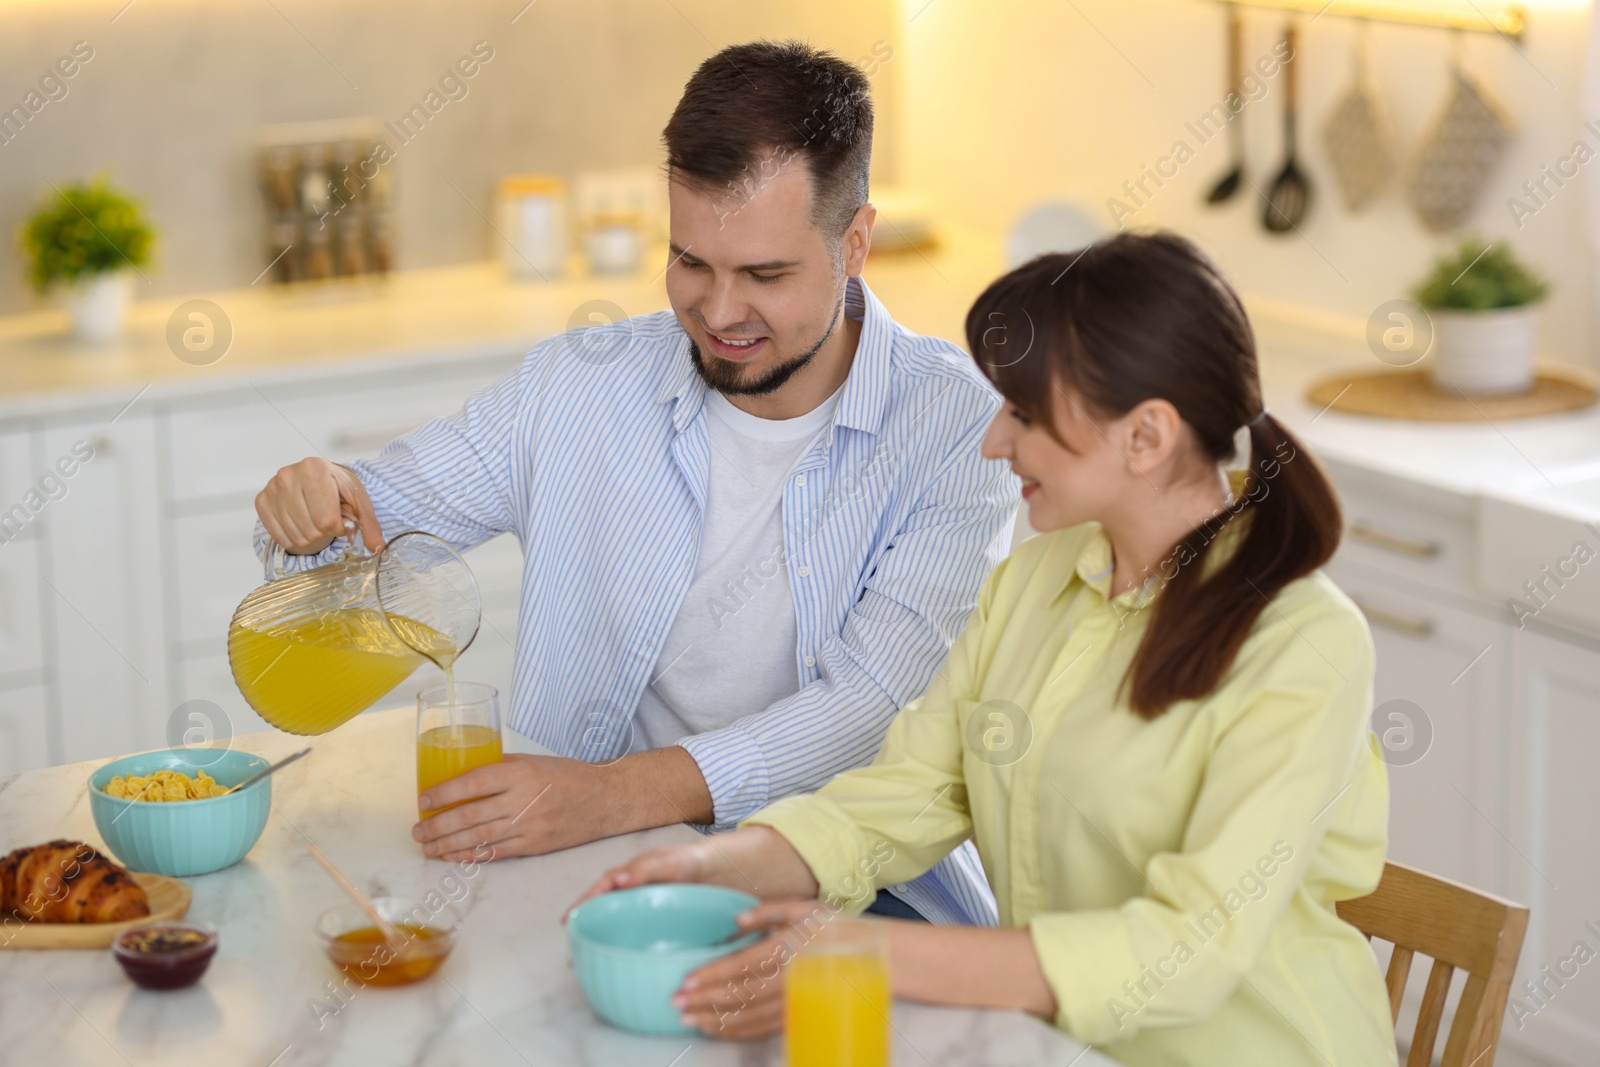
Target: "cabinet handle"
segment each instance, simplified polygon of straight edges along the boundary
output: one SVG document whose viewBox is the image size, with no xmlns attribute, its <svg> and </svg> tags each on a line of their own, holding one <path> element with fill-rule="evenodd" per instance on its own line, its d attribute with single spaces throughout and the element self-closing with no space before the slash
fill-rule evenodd
<svg viewBox="0 0 1600 1067">
<path fill-rule="evenodd" d="M 1410 635 L 1422 637 L 1431 636 L 1435 629 L 1433 621 L 1427 618 L 1401 615 L 1377 608 L 1353 596 L 1353 601 L 1372 624 Z"/>
<path fill-rule="evenodd" d="M 331 448 L 341 451 L 362 451 L 381 447 L 396 438 L 412 431 L 425 423 L 419 421 L 384 427 L 364 429 L 343 430 L 334 433 L 330 440 Z"/>
<path fill-rule="evenodd" d="M 1435 558 L 1442 552 L 1442 545 L 1436 541 L 1409 538 L 1382 531 L 1364 522 L 1357 521 L 1350 524 L 1348 532 L 1353 539 L 1387 550 L 1419 558 Z"/>
<path fill-rule="evenodd" d="M 89 443 L 92 453 L 96 455 L 110 454 L 114 450 L 112 439 L 106 436 L 102 435 L 93 438 Z"/>
</svg>

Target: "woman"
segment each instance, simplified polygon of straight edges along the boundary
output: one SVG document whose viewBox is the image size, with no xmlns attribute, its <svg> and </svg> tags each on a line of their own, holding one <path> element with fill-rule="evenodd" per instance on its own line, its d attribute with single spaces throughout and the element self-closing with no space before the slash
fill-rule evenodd
<svg viewBox="0 0 1600 1067">
<path fill-rule="evenodd" d="M 1262 406 L 1253 336 L 1242 304 L 1214 265 L 1181 237 L 1118 235 L 1077 256 L 1045 255 L 998 279 L 979 299 L 966 320 L 970 348 L 1005 400 L 982 447 L 1019 474 L 1038 536 L 1025 542 L 987 579 L 977 608 L 927 693 L 898 714 L 874 763 L 838 776 L 814 795 L 783 798 L 715 840 L 649 852 L 603 876 L 590 893 L 655 881 L 704 881 L 814 902 L 762 904 L 742 922 L 776 930 L 824 901 L 857 912 L 876 888 L 914 877 L 973 836 L 999 903 L 1002 929 L 956 928 L 885 919 L 895 994 L 915 1001 L 1028 1010 L 1128 1064 L 1392 1065 L 1396 1055 L 1384 984 L 1363 935 L 1337 917 L 1334 903 L 1371 892 L 1383 869 L 1388 797 L 1383 765 L 1368 728 L 1374 655 L 1363 616 L 1318 569 L 1334 553 L 1341 526 L 1337 497 L 1315 461 Z M 782 1020 L 776 980 L 753 997 L 749 973 L 782 948 L 771 939 L 692 974 L 677 999 L 690 1022 L 715 1035 L 770 1033 Z M 1247 470 L 1227 473 L 1241 430 L 1248 438 Z"/>
</svg>

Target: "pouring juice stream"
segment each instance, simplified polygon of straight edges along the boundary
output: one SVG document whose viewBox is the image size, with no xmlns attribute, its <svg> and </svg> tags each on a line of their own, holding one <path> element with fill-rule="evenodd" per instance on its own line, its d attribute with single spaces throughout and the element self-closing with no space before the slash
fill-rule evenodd
<svg viewBox="0 0 1600 1067">
<path fill-rule="evenodd" d="M 339 559 L 297 574 L 286 574 L 287 553 L 276 545 L 267 560 L 268 581 L 242 601 L 229 626 L 228 649 L 233 676 L 245 700 L 271 725 L 294 734 L 321 734 L 332 730 L 374 704 L 425 663 L 432 662 L 445 672 L 445 687 L 427 702 L 435 711 L 424 719 L 419 698 L 418 769 L 419 793 L 475 767 L 502 759 L 497 703 L 486 716 L 471 706 L 474 687 L 468 682 L 468 707 L 459 703 L 453 664 L 476 636 L 482 615 L 476 582 L 464 560 L 448 542 L 424 531 L 407 531 L 392 537 L 376 555 L 359 550 L 359 534 L 352 535 Z"/>
</svg>

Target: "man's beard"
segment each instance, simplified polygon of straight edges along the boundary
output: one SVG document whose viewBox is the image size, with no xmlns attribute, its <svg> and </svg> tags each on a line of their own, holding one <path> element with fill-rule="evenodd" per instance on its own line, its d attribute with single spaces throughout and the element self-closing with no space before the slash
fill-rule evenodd
<svg viewBox="0 0 1600 1067">
<path fill-rule="evenodd" d="M 790 360 L 780 363 L 753 379 L 746 379 L 740 364 L 714 356 L 708 361 L 695 341 L 691 338 L 690 353 L 693 366 L 706 385 L 724 395 L 759 396 L 771 394 L 787 383 L 793 376 L 810 363 L 830 338 L 840 318 L 844 301 L 844 294 L 842 290 L 827 329 L 819 340 L 804 353 Z"/>
</svg>

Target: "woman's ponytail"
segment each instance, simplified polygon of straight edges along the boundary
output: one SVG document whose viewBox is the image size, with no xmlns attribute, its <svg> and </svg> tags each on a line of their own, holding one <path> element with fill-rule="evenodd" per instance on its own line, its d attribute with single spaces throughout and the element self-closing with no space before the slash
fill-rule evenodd
<svg viewBox="0 0 1600 1067">
<path fill-rule="evenodd" d="M 1174 702 L 1204 697 L 1218 686 L 1263 610 L 1284 586 L 1324 565 L 1336 550 L 1343 521 L 1334 487 L 1313 457 L 1283 425 L 1265 411 L 1248 425 L 1251 463 L 1237 499 L 1241 505 L 1193 529 L 1175 549 L 1186 562 L 1165 585 L 1152 607 L 1152 618 L 1130 667 L 1127 683 L 1130 707 L 1144 718 L 1155 718 Z M 1233 554 L 1202 580 L 1209 548 L 1226 522 L 1248 523 Z"/>
</svg>

